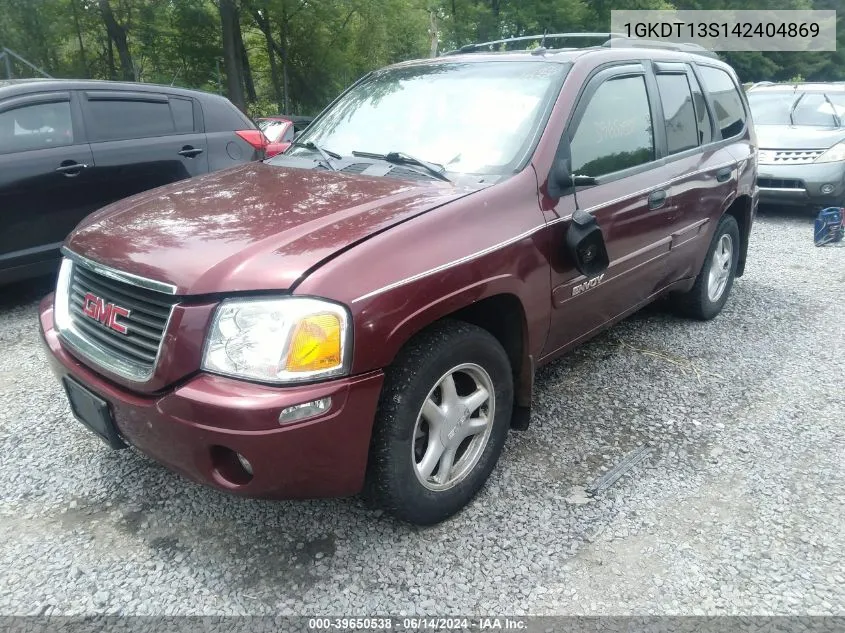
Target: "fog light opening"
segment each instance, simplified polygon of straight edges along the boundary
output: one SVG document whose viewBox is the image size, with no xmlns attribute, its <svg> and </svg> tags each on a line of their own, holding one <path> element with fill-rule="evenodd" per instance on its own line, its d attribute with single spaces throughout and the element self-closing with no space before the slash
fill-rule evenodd
<svg viewBox="0 0 845 633">
<path fill-rule="evenodd" d="M 821 193 L 827 195 L 832 194 L 835 189 L 835 185 L 830 183 L 828 183 L 821 186 Z"/>
<path fill-rule="evenodd" d="M 312 401 L 287 407 L 282 410 L 279 416 L 279 423 L 283 425 L 308 419 L 322 414 L 328 411 L 331 407 L 332 402 L 330 397 L 325 397 Z"/>
<path fill-rule="evenodd" d="M 211 457 L 215 476 L 225 484 L 241 486 L 250 482 L 253 477 L 253 467 L 246 457 L 235 451 L 226 447 L 220 446 L 213 446 L 211 449 Z"/>
</svg>

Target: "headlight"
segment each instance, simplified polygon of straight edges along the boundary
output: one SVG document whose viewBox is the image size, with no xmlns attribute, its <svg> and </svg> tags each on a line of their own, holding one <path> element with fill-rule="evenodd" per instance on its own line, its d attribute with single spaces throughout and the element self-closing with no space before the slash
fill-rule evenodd
<svg viewBox="0 0 845 633">
<path fill-rule="evenodd" d="M 203 361 L 203 369 L 216 373 L 242 378 L 278 383 L 288 383 L 342 375 L 349 371 L 350 335 L 350 318 L 346 309 L 340 305 L 317 299 L 301 297 L 287 297 L 272 299 L 255 298 L 226 300 L 217 308 L 206 343 Z"/>
<path fill-rule="evenodd" d="M 845 161 L 845 140 L 833 146 L 827 150 L 816 159 L 815 162 L 822 163 Z"/>
</svg>

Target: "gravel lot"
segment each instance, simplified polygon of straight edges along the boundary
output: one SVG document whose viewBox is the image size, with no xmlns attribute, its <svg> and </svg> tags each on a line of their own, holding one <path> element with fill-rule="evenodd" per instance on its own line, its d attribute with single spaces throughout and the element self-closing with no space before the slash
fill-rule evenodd
<svg viewBox="0 0 845 633">
<path fill-rule="evenodd" d="M 73 419 L 37 341 L 36 300 L 49 286 L 0 288 L 0 570 L 0 614 L 396 614 L 845 614 L 845 430 L 845 248 L 814 248 L 809 218 L 773 212 L 757 221 L 747 275 L 737 282 L 725 312 L 709 324 L 681 321 L 656 307 L 626 321 L 540 374 L 532 428 L 510 436 L 498 469 L 478 499 L 456 518 L 433 528 L 419 529 L 400 524 L 354 500 L 262 502 L 232 498 L 188 482 L 131 451 L 111 452 Z M 607 490 L 591 497 L 582 492 L 631 451 L 647 444 L 647 458 Z"/>
</svg>

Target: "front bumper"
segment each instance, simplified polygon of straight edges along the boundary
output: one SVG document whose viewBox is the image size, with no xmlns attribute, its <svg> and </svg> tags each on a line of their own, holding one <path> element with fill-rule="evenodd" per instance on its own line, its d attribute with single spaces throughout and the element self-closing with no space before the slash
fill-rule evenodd
<svg viewBox="0 0 845 633">
<path fill-rule="evenodd" d="M 760 203 L 803 206 L 812 205 L 821 207 L 834 206 L 841 206 L 845 197 L 845 162 L 835 162 L 831 163 L 814 163 L 790 165 L 779 165 L 759 164 L 758 183 L 760 190 Z M 822 187 L 833 185 L 833 191 L 823 194 Z"/>
<path fill-rule="evenodd" d="M 203 484 L 244 496 L 267 498 L 299 498 L 345 496 L 359 492 L 363 485 L 373 421 L 384 377 L 381 371 L 310 385 L 279 388 L 202 373 L 198 374 L 160 394 L 137 394 L 104 379 L 79 362 L 61 345 L 53 320 L 53 298 L 52 294 L 43 300 L 39 309 L 42 340 L 48 350 L 51 367 L 58 377 L 70 376 L 108 402 L 119 433 L 126 442 L 169 468 Z M 281 427 L 277 420 L 282 408 L 326 397 L 333 399 L 330 409 L 318 417 Z M 231 450 L 241 454 L 251 463 L 253 473 L 249 480 L 232 474 Z"/>
</svg>

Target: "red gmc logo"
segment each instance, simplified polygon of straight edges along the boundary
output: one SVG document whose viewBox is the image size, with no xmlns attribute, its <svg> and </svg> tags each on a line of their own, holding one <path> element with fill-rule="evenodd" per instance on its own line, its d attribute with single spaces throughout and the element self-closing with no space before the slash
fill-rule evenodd
<svg viewBox="0 0 845 633">
<path fill-rule="evenodd" d="M 85 315 L 99 322 L 109 328 L 121 334 L 127 334 L 128 330 L 127 326 L 122 323 L 117 321 L 117 316 L 126 317 L 130 316 L 130 310 L 111 303 L 106 303 L 104 299 L 89 292 L 85 296 L 83 302 L 83 311 Z"/>
</svg>

